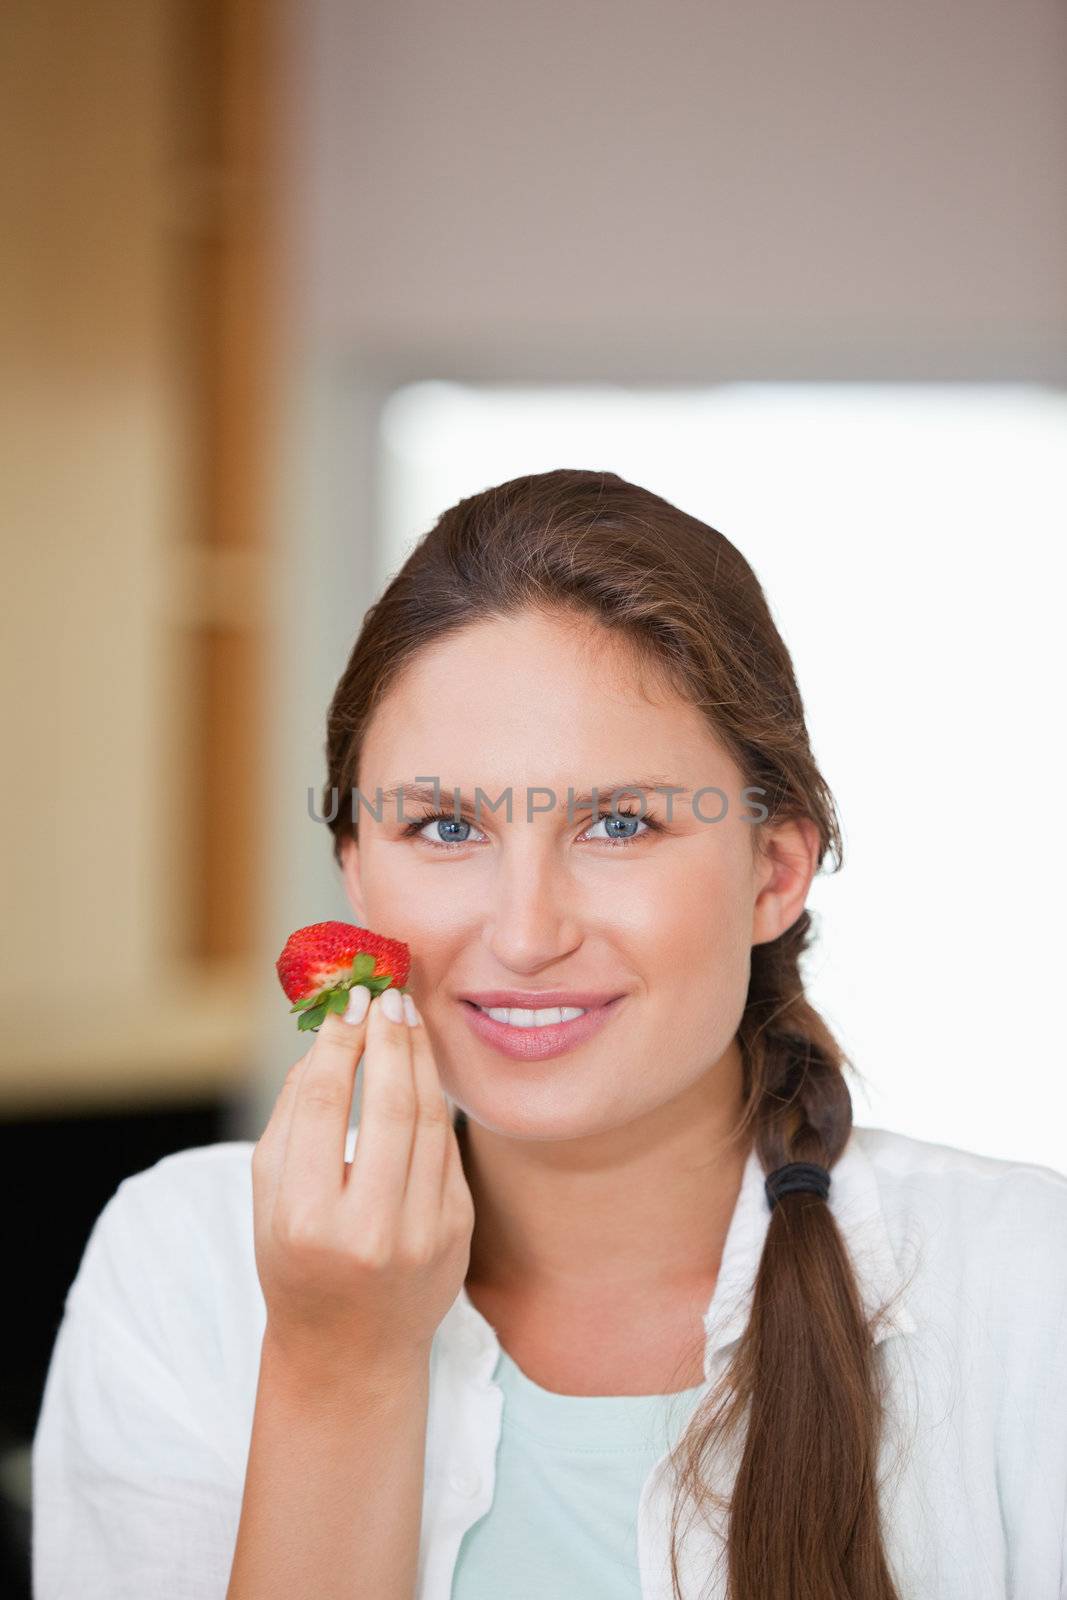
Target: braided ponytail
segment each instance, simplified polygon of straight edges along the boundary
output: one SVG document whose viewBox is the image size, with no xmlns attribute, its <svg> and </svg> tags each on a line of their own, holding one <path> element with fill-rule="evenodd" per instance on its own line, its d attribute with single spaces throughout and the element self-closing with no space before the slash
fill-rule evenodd
<svg viewBox="0 0 1067 1600">
<path fill-rule="evenodd" d="M 826 1203 L 814 1194 L 783 1195 L 773 1207 L 747 1328 L 720 1383 L 729 1399 L 716 1407 L 714 1396 L 671 1454 L 682 1462 L 679 1481 L 696 1505 L 719 1502 L 700 1480 L 697 1466 L 714 1437 L 720 1446 L 746 1416 L 747 1432 L 729 1506 L 728 1595 L 748 1600 L 762 1594 L 898 1600 L 880 1539 L 876 1472 L 881 1411 L 866 1316 L 843 1239 Z M 851 1134 L 853 1105 L 843 1073 L 844 1057 L 828 1027 L 804 996 L 798 963 L 810 939 L 811 917 L 806 910 L 778 940 L 753 947 L 749 997 L 739 1031 L 744 1064 L 745 1103 L 741 1127 L 751 1127 L 760 1164 L 768 1174 L 793 1161 L 814 1162 L 831 1173 Z M 675 1595 L 680 1598 L 676 1549 L 679 1503 L 672 1516 L 671 1567 Z M 808 1471 L 789 1470 L 789 1462 L 808 1462 Z"/>
</svg>

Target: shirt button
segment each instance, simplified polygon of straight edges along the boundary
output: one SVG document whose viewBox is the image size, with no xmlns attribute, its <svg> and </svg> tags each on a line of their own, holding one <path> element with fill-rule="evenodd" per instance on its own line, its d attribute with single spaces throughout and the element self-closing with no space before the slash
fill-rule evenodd
<svg viewBox="0 0 1067 1600">
<path fill-rule="evenodd" d="M 464 1467 L 453 1467 L 449 1474 L 449 1481 L 451 1485 L 457 1492 L 466 1496 L 472 1496 L 477 1493 L 481 1483 L 481 1476 L 475 1469 Z"/>
</svg>

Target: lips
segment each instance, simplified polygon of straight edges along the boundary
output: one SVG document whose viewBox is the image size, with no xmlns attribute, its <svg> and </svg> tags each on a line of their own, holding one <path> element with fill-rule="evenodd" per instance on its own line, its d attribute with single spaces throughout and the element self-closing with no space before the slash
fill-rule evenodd
<svg viewBox="0 0 1067 1600">
<path fill-rule="evenodd" d="M 564 989 L 535 991 L 531 990 L 493 989 L 485 991 L 463 991 L 456 997 L 486 1008 L 499 1008 L 536 1010 L 559 1006 L 579 1007 L 584 1010 L 596 1009 L 619 997 L 619 991 L 568 990 Z"/>
<path fill-rule="evenodd" d="M 614 1017 L 625 1000 L 625 994 L 607 999 L 575 993 L 562 999 L 548 999 L 526 993 L 521 1009 L 536 1010 L 555 1005 L 584 1006 L 584 1014 L 573 1020 L 520 1028 L 493 1018 L 478 1007 L 483 1004 L 519 1009 L 519 1004 L 513 998 L 497 1000 L 494 996 L 505 993 L 512 996 L 516 991 L 491 991 L 489 999 L 461 997 L 460 1005 L 469 1025 L 478 1038 L 508 1058 L 521 1061 L 538 1061 L 564 1054 L 585 1042 Z"/>
</svg>

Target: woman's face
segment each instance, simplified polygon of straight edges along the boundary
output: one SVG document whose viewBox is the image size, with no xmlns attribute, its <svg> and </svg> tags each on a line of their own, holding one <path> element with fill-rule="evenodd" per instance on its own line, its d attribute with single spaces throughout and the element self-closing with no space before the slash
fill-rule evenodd
<svg viewBox="0 0 1067 1600">
<path fill-rule="evenodd" d="M 606 1132 L 687 1093 L 731 1045 L 745 1006 L 752 943 L 774 937 L 798 915 L 807 884 L 779 895 L 775 864 L 755 852 L 742 775 L 688 702 L 642 692 L 643 676 L 624 643 L 601 627 L 528 613 L 475 625 L 421 652 L 379 706 L 366 733 L 360 764 L 359 791 L 372 806 L 379 790 L 439 780 L 444 822 L 427 822 L 432 802 L 385 801 L 380 822 L 363 805 L 358 809 L 359 844 L 346 846 L 343 875 L 359 923 L 408 943 L 413 954 L 409 986 L 430 1032 L 444 1090 L 476 1122 L 513 1138 L 556 1139 Z M 502 989 L 536 993 L 557 990 L 617 997 L 595 1028 L 554 1054 L 525 1056 L 521 1031 L 505 1025 L 509 1049 L 487 1037 L 464 995 Z M 610 820 L 613 786 L 645 779 L 645 814 L 662 828 Z M 674 796 L 652 792 L 655 782 L 695 791 L 714 785 L 726 795 Z M 597 811 L 575 801 L 568 817 L 568 785 L 576 797 L 599 788 Z M 641 795 L 618 793 L 616 808 L 640 813 Z M 455 787 L 472 801 L 453 820 Z"/>
</svg>

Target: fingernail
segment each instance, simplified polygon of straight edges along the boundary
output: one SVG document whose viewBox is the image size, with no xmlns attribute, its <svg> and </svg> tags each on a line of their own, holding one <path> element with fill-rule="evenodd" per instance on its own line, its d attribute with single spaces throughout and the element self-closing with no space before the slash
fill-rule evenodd
<svg viewBox="0 0 1067 1600">
<path fill-rule="evenodd" d="M 351 988 L 348 1003 L 342 1019 L 347 1023 L 356 1024 L 362 1022 L 367 1013 L 371 997 L 369 989 L 363 983 L 357 983 Z"/>
<path fill-rule="evenodd" d="M 409 1025 L 415 1026 L 422 1020 L 410 995 L 404 994 L 402 998 L 406 1019 Z"/>
<path fill-rule="evenodd" d="M 379 1003 L 384 1013 L 389 1020 L 398 1023 L 404 1021 L 404 1013 L 401 996 L 397 988 L 389 987 L 382 991 Z"/>
</svg>

